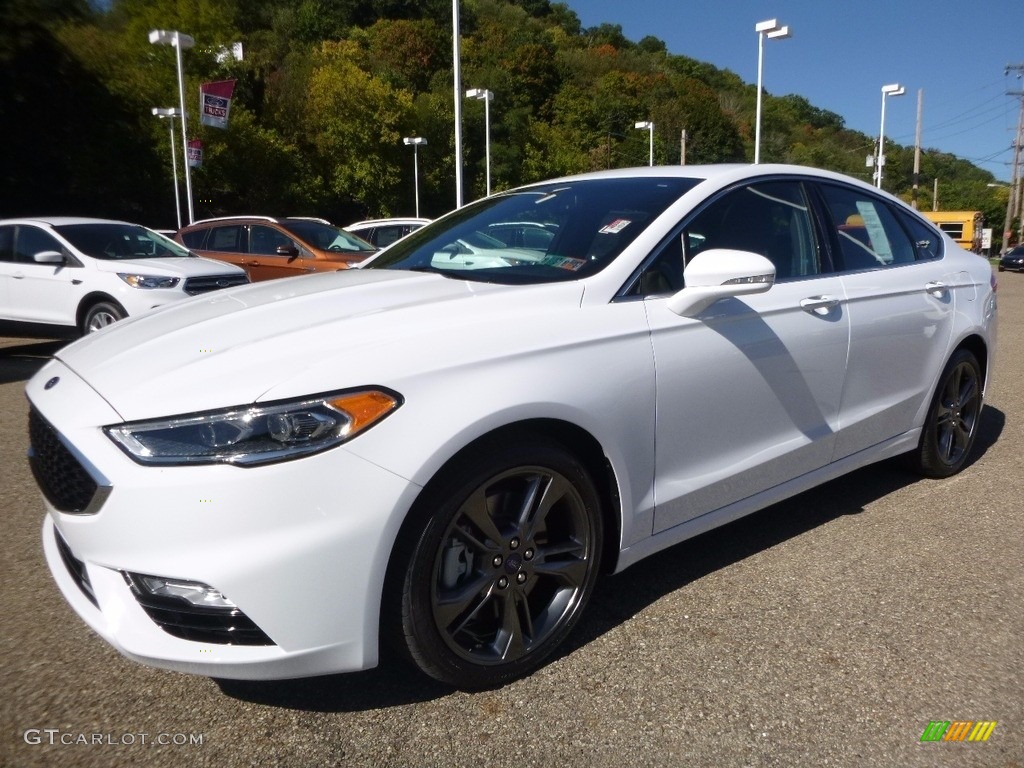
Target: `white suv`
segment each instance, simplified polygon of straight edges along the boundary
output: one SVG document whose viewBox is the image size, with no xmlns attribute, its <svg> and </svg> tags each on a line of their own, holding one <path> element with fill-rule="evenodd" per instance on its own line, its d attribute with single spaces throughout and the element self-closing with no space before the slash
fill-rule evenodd
<svg viewBox="0 0 1024 768">
<path fill-rule="evenodd" d="M 15 336 L 70 336 L 90 333 L 125 317 L 139 315 L 170 302 L 222 288 L 249 283 L 246 273 L 236 266 L 194 256 L 186 248 L 161 235 L 136 224 L 102 219 L 62 217 L 0 219 L 0 334 Z"/>
</svg>

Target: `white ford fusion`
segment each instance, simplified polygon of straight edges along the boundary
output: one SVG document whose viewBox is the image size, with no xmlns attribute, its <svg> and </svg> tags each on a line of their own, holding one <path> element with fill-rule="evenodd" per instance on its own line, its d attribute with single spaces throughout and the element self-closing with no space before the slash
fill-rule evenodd
<svg viewBox="0 0 1024 768">
<path fill-rule="evenodd" d="M 31 463 L 48 505 L 42 538 L 50 569 L 65 598 L 93 629 L 127 656 L 144 664 L 224 678 L 274 679 L 374 667 L 381 642 L 393 643 L 426 674 L 468 689 L 498 685 L 532 671 L 565 639 L 586 604 L 599 572 L 616 572 L 662 549 L 866 464 L 902 454 L 925 476 L 944 477 L 962 470 L 972 450 L 996 347 L 995 282 L 988 262 L 965 251 L 900 201 L 847 177 L 798 167 L 761 165 L 634 169 L 573 177 L 517 189 L 471 204 L 415 232 L 359 269 L 254 285 L 211 294 L 96 333 L 62 350 L 29 382 Z M 534 252 L 492 250 L 478 263 L 456 246 L 504 222 L 537 221 L 555 236 Z"/>
</svg>

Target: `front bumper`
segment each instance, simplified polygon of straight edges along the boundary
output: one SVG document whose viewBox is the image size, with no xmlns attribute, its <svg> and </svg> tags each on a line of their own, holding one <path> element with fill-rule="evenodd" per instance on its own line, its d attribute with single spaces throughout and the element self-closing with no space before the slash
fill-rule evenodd
<svg viewBox="0 0 1024 768">
<path fill-rule="evenodd" d="M 102 433 L 101 425 L 117 422 L 110 407 L 69 369 L 55 361 L 29 386 L 30 401 L 109 491 L 99 508 L 86 515 L 60 512 L 48 501 L 42 536 L 47 563 L 64 597 L 89 626 L 126 656 L 147 665 L 216 677 L 246 679 L 277 679 L 365 669 L 376 665 L 381 591 L 394 538 L 419 487 L 346 451 L 344 446 L 295 461 L 252 468 L 225 466 L 155 468 L 136 465 Z M 161 629 L 146 612 L 124 576 L 126 572 L 202 582 L 220 591 L 272 642 L 269 646 L 184 640 Z M 60 375 L 59 399 L 38 383 Z M 58 535 L 67 543 L 62 555 Z"/>
</svg>

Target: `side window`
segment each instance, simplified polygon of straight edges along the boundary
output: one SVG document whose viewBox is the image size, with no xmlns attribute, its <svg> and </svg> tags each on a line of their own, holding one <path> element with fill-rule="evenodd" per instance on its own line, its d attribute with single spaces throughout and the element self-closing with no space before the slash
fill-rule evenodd
<svg viewBox="0 0 1024 768">
<path fill-rule="evenodd" d="M 907 234 L 899 224 L 887 204 L 861 191 L 832 185 L 822 185 L 823 195 L 836 232 L 843 269 L 848 272 L 911 263 L 915 261 L 915 250 Z"/>
<path fill-rule="evenodd" d="M 0 262 L 14 262 L 14 226 L 0 226 Z"/>
<path fill-rule="evenodd" d="M 231 225 L 227 226 L 216 227 L 211 230 L 208 239 L 206 249 L 211 251 L 232 252 L 242 252 L 242 225 Z"/>
<path fill-rule="evenodd" d="M 292 246 L 292 241 L 274 228 L 262 225 L 252 225 L 250 229 L 250 245 L 249 252 L 254 254 L 279 256 L 277 249 L 282 246 Z"/>
<path fill-rule="evenodd" d="M 803 184 L 793 181 L 779 181 L 754 184 L 730 191 L 707 206 L 682 227 L 681 232 L 669 239 L 642 273 L 636 291 L 648 295 L 679 291 L 684 286 L 683 270 L 686 264 L 701 252 L 713 249 L 733 249 L 758 253 L 771 261 L 776 267 L 776 280 L 801 279 L 822 273 L 819 245 L 808 200 Z"/>
<path fill-rule="evenodd" d="M 209 232 L 209 229 L 200 229 L 188 232 L 182 234 L 182 240 L 185 246 L 192 249 L 202 250 L 205 239 Z"/>
<path fill-rule="evenodd" d="M 676 233 L 667 241 L 662 246 L 658 253 L 648 266 L 642 272 L 638 282 L 634 284 L 630 292 L 633 295 L 649 296 L 663 294 L 670 294 L 680 291 L 684 286 L 683 272 L 684 264 L 683 257 L 682 234 Z"/>
<path fill-rule="evenodd" d="M 917 260 L 927 260 L 941 258 L 943 254 L 942 241 L 938 234 L 931 228 L 912 215 L 902 211 L 896 211 L 900 219 L 911 236 L 914 251 Z"/>
<path fill-rule="evenodd" d="M 63 253 L 64 250 L 59 242 L 50 234 L 35 227 L 22 225 L 18 227 L 15 245 L 15 261 L 25 263 L 34 263 L 34 255 L 43 251 L 55 251 Z"/>
<path fill-rule="evenodd" d="M 686 263 L 701 251 L 717 248 L 737 249 L 758 253 L 776 265 L 776 280 L 798 279 L 822 273 L 820 251 L 804 186 L 800 182 L 780 181 L 754 184 L 731 191 L 700 212 L 682 229 Z"/>
<path fill-rule="evenodd" d="M 383 227 L 378 227 L 374 229 L 372 238 L 367 238 L 371 243 L 379 248 L 382 248 L 391 244 L 401 238 L 406 232 L 407 228 L 400 226 L 385 226 Z"/>
</svg>

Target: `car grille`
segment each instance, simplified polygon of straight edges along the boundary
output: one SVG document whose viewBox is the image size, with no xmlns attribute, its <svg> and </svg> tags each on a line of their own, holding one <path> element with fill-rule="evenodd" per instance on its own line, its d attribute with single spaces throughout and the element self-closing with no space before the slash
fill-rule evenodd
<svg viewBox="0 0 1024 768">
<path fill-rule="evenodd" d="M 46 499 L 59 511 L 70 514 L 92 514 L 96 511 L 111 489 L 99 485 L 60 439 L 57 432 L 33 407 L 29 410 L 29 436 L 30 440 L 29 461 L 32 472 Z"/>
<path fill-rule="evenodd" d="M 190 641 L 224 645 L 268 646 L 275 644 L 256 624 L 237 608 L 217 608 L 192 606 L 179 598 L 156 596 L 146 593 L 137 587 L 129 573 L 121 572 L 140 605 L 147 614 L 162 630 L 175 637 Z"/>
<path fill-rule="evenodd" d="M 54 527 L 54 535 L 58 551 L 65 566 L 81 592 L 98 608 L 98 604 L 87 572 L 84 563 L 76 558 L 59 532 Z"/>
<path fill-rule="evenodd" d="M 189 295 L 197 295 L 225 288 L 246 284 L 250 281 L 245 274 L 219 275 L 187 278 L 182 289 Z"/>
</svg>

